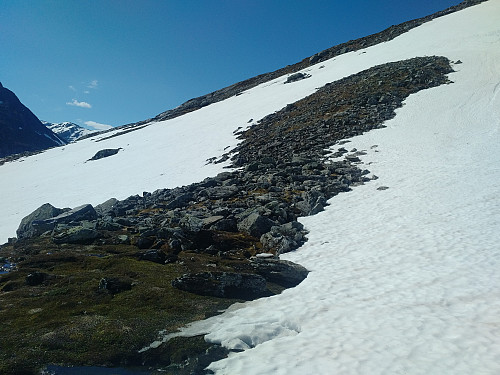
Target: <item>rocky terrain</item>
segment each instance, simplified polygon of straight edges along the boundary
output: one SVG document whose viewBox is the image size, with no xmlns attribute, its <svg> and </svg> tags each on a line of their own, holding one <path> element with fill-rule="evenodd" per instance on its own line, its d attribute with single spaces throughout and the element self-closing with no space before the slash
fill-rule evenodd
<svg viewBox="0 0 500 375">
<path fill-rule="evenodd" d="M 49 363 L 116 366 L 144 365 L 163 369 L 168 373 L 202 373 L 207 363 L 228 353 L 216 346 L 206 344 L 201 338 L 186 339 L 178 338 L 148 350 L 140 350 L 153 341 L 191 321 L 205 318 L 238 301 L 271 295 L 298 284 L 307 276 L 307 270 L 293 263 L 279 260 L 279 255 L 295 249 L 307 240 L 307 233 L 296 218 L 321 212 L 331 197 L 376 178 L 361 166 L 359 157 L 365 151 L 350 149 L 343 139 L 383 126 L 383 122 L 395 116 L 395 111 L 409 95 L 424 89 L 450 83 L 445 75 L 453 70 L 446 58 L 434 56 L 384 64 L 324 86 L 315 93 L 256 122 L 247 130 L 237 134 L 241 141 L 237 148 L 207 161 L 213 163 L 230 160 L 233 168 L 212 178 L 187 186 L 144 193 L 119 201 L 111 199 L 95 207 L 86 205 L 72 209 L 44 205 L 23 220 L 14 239 L 0 248 L 0 259 L 15 271 L 0 275 L 0 315 L 3 327 L 0 356 L 0 373 L 29 373 Z M 296 79 L 307 79 L 307 76 L 297 76 L 286 84 L 293 85 Z M 333 154 L 327 149 L 334 145 L 342 146 Z M 120 150 L 103 153 L 104 157 Z"/>
<path fill-rule="evenodd" d="M 50 130 L 46 128 L 34 114 L 26 107 L 22 104 L 14 93 L 6 88 L 0 83 L 0 158 L 19 153 L 37 151 L 66 144 L 66 143 Z"/>
</svg>

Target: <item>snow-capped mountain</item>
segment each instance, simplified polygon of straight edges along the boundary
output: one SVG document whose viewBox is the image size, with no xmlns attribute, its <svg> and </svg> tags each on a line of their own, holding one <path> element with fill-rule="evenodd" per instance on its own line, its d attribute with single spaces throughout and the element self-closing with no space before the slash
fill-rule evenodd
<svg viewBox="0 0 500 375">
<path fill-rule="evenodd" d="M 306 245 L 281 257 L 305 266 L 311 273 L 300 285 L 274 296 L 236 305 L 222 314 L 190 325 L 179 333 L 170 333 L 151 346 L 174 336 L 206 335 L 204 339 L 232 350 L 228 358 L 213 363 L 208 367 L 218 375 L 231 374 L 500 374 L 500 259 L 499 255 L 500 191 L 500 22 L 500 0 L 490 0 L 426 22 L 390 40 L 336 56 L 303 68 L 301 79 L 291 81 L 286 73 L 235 95 L 171 119 L 144 124 L 131 130 L 117 129 L 0 166 L 0 243 L 15 235 L 20 220 L 47 201 L 58 207 L 74 207 L 88 203 L 96 205 L 112 197 L 123 199 L 131 195 L 191 184 L 227 171 L 228 162 L 208 163 L 238 146 L 236 135 L 286 107 L 293 115 L 293 103 L 315 93 L 321 87 L 382 64 L 426 56 L 443 56 L 451 61 L 450 83 L 411 94 L 384 127 L 348 139 L 328 149 L 325 155 L 340 157 L 348 147 L 351 159 L 372 176 L 372 181 L 332 198 L 324 212 L 299 219 L 309 232 Z M 388 92 L 376 99 L 365 98 L 366 118 L 393 93 Z M 329 126 L 328 121 L 336 117 L 329 112 L 318 115 L 318 126 Z M 117 151 L 108 157 L 90 161 L 94 154 L 108 149 Z M 277 176 L 263 175 L 268 181 Z M 422 74 L 411 79 L 418 82 Z M 322 174 L 317 179 L 332 177 Z"/>
<path fill-rule="evenodd" d="M 0 82 L 0 158 L 13 154 L 43 150 L 49 148 L 65 144 L 65 142 L 44 126 L 36 116 L 25 106 L 20 101 L 14 93 L 6 88 Z"/>
<path fill-rule="evenodd" d="M 96 132 L 82 127 L 76 124 L 71 122 L 53 123 L 42 121 L 44 125 L 56 134 L 67 143 L 70 143 L 77 140 L 82 137 Z"/>
</svg>

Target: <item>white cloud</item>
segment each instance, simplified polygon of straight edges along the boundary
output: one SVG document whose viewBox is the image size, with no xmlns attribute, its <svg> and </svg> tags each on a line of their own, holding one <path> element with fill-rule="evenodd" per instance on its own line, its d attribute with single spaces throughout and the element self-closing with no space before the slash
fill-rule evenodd
<svg viewBox="0 0 500 375">
<path fill-rule="evenodd" d="M 89 94 L 91 92 L 89 90 L 85 90 L 84 92 L 85 94 Z"/>
<path fill-rule="evenodd" d="M 93 89 L 97 88 L 98 84 L 98 80 L 92 80 L 87 87 Z"/>
<path fill-rule="evenodd" d="M 85 121 L 84 124 L 88 127 L 93 129 L 90 130 L 107 130 L 113 128 L 113 126 L 105 124 L 103 124 L 93 121 Z"/>
<path fill-rule="evenodd" d="M 77 91 L 75 87 L 71 85 L 67 87 L 69 88 L 69 89 L 75 92 Z"/>
<path fill-rule="evenodd" d="M 92 108 L 91 104 L 90 104 L 86 102 L 80 102 L 75 99 L 74 98 L 71 102 L 67 102 L 66 105 L 79 107 L 84 108 Z"/>
</svg>

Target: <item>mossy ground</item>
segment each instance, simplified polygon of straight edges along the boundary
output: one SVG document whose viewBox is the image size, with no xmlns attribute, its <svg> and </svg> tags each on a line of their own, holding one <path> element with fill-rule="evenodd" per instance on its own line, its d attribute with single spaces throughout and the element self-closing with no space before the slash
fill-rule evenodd
<svg viewBox="0 0 500 375">
<path fill-rule="evenodd" d="M 164 265 L 138 259 L 136 247 L 128 245 L 54 245 L 49 238 L 41 238 L 36 241 L 26 241 L 4 246 L 0 251 L 3 256 L 18 254 L 18 271 L 0 275 L 0 374 L 9 374 L 22 371 L 33 372 L 40 366 L 49 364 L 93 365 L 112 366 L 136 364 L 142 361 L 137 351 L 155 340 L 160 330 L 171 332 L 190 322 L 216 314 L 238 300 L 201 296 L 174 289 L 171 285 L 172 280 L 188 272 L 220 270 L 250 269 L 247 259 L 238 253 L 226 259 L 194 252 L 180 252 L 178 262 Z M 114 295 L 105 290 L 98 289 L 101 278 L 117 278 L 132 284 L 132 288 Z M 41 285 L 29 286 L 25 278 L 34 271 L 49 275 Z M 234 237 L 234 241 L 248 245 L 248 239 Z M 231 234 L 218 234 L 223 237 Z"/>
</svg>

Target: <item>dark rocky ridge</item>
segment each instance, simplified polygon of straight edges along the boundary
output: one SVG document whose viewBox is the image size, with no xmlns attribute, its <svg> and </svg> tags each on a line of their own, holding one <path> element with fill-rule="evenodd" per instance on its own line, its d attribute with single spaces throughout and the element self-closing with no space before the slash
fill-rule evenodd
<svg viewBox="0 0 500 375">
<path fill-rule="evenodd" d="M 432 20 L 464 9 L 481 3 L 488 0 L 464 0 L 460 4 L 421 18 L 404 22 L 400 24 L 392 26 L 378 33 L 340 44 L 322 51 L 312 56 L 305 58 L 299 62 L 274 71 L 259 75 L 205 95 L 191 99 L 175 108 L 163 112 L 152 118 L 135 123 L 123 125 L 117 128 L 122 128 L 124 131 L 113 135 L 111 137 L 137 130 L 149 123 L 171 119 L 239 94 L 256 86 L 287 74 L 291 75 L 310 66 L 346 53 L 366 48 L 381 43 L 389 41 L 410 30 Z M 105 133 L 112 130 L 101 132 Z"/>
<path fill-rule="evenodd" d="M 35 214 L 38 227 L 50 226 L 44 233 L 33 231 L 25 220 L 18 237 L 27 237 L 3 246 L 0 255 L 19 265 L 19 274 L 43 275 L 26 279 L 42 283 L 38 287 L 50 290 L 67 281 L 54 271 L 57 264 L 85 262 L 80 254 L 96 249 L 102 252 L 106 262 L 127 262 L 127 267 L 162 267 L 151 282 L 174 285 L 184 300 L 197 299 L 196 295 L 185 291 L 222 298 L 238 297 L 245 299 L 271 294 L 297 284 L 307 276 L 307 272 L 298 266 L 277 260 L 277 255 L 295 249 L 306 240 L 306 232 L 297 220 L 298 216 L 312 215 L 324 209 L 328 199 L 355 186 L 369 181 L 368 171 L 360 169 L 358 154 L 349 154 L 341 161 L 329 161 L 327 148 L 346 138 L 383 126 L 383 122 L 393 117 L 405 98 L 412 93 L 449 82 L 445 75 L 453 70 L 445 57 L 422 57 L 377 66 L 339 81 L 326 85 L 315 93 L 264 118 L 240 135 L 242 141 L 236 149 L 221 158 L 230 159 L 238 170 L 225 172 L 201 182 L 173 189 L 163 189 L 130 197 L 122 201 L 111 200 L 85 212 L 92 214 L 78 219 L 79 210 L 63 212 L 56 210 L 57 218 L 43 218 Z M 101 266 L 93 271 L 101 278 L 92 284 L 93 293 L 108 294 L 116 298 L 125 298 L 143 285 L 141 273 L 132 269 L 112 274 Z M 168 342 L 141 355 L 129 352 L 110 358 L 95 360 L 94 364 L 110 363 L 115 365 L 148 363 L 160 364 L 163 353 L 170 351 L 172 344 Z M 0 277 L 0 291 L 18 292 L 27 287 L 12 274 Z M 47 344 L 35 340 L 33 345 L 47 351 Z M 99 347 L 101 353 L 113 352 L 109 346 Z M 183 274 L 170 275 L 173 269 L 181 269 Z M 63 354 L 58 352 L 58 361 L 67 362 Z M 348 152 L 340 150 L 336 157 Z M 51 254 L 44 254 L 48 246 Z"/>
<path fill-rule="evenodd" d="M 66 144 L 60 138 L 49 129 L 45 127 L 37 117 L 25 106 L 20 101 L 14 93 L 6 88 L 0 83 L 0 158 L 24 152 L 32 152 Z"/>
</svg>

